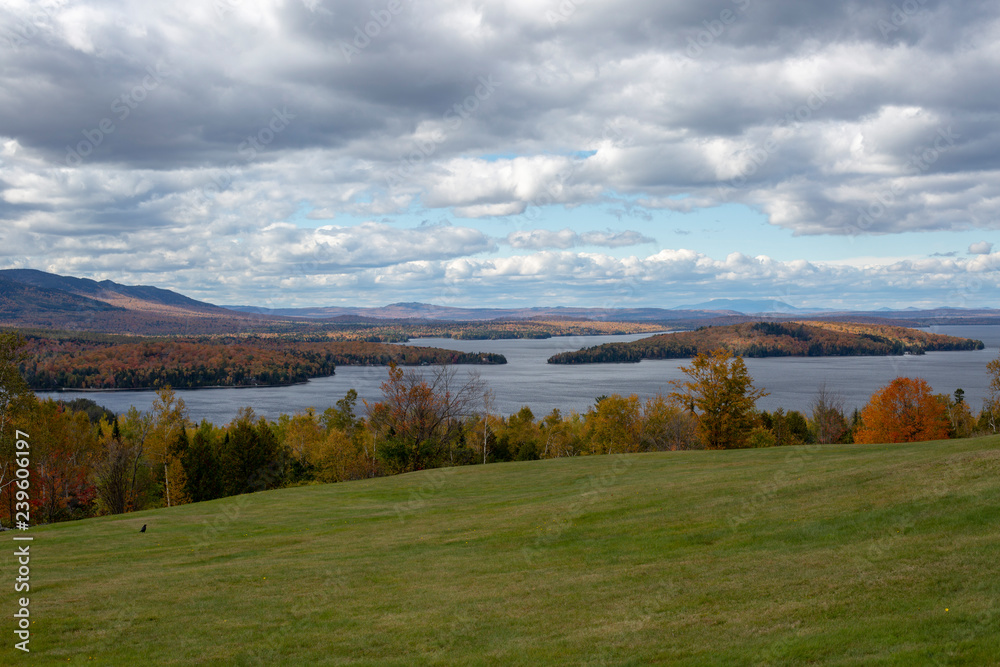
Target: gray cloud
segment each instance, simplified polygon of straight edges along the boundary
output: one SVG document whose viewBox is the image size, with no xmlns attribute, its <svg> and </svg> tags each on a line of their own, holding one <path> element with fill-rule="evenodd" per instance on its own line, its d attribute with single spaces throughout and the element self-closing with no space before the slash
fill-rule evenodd
<svg viewBox="0 0 1000 667">
<path fill-rule="evenodd" d="M 480 254 L 496 250 L 478 220 L 517 219 L 547 204 L 611 206 L 611 215 L 646 220 L 663 211 L 685 213 L 729 203 L 751 206 L 794 234 L 866 235 L 941 230 L 996 229 L 1000 214 L 1000 130 L 994 86 L 999 74 L 1000 7 L 985 0 L 957 2 L 742 0 L 546 3 L 512 0 L 477 6 L 455 0 L 425 3 L 406 0 L 387 18 L 385 1 L 255 0 L 153 4 L 130 0 L 88 0 L 77 4 L 11 2 L 0 8 L 0 208 L 8 261 L 81 273 L 122 271 L 131 257 L 151 279 L 161 276 L 177 288 L 214 281 L 261 290 L 297 265 L 302 285 L 380 266 L 385 286 L 401 275 L 439 285 L 459 269 L 435 264 L 470 260 L 485 293 L 504 282 L 512 265 L 501 260 L 488 271 Z M 645 232 L 526 231 L 524 227 L 506 238 L 516 250 L 633 246 L 654 242 Z M 403 230 L 379 224 L 300 229 L 290 221 L 305 205 L 308 219 L 336 222 L 341 214 L 374 220 L 414 210 L 470 220 L 463 227 Z M 205 248 L 228 253 L 206 259 Z M 250 266 L 263 277 L 248 282 Z"/>
</svg>

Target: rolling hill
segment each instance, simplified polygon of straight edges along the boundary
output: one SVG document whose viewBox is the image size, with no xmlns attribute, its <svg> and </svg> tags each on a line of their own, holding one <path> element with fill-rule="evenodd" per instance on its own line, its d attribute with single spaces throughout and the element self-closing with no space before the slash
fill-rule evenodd
<svg viewBox="0 0 1000 667">
<path fill-rule="evenodd" d="M 19 282 L 3 276 L 5 272 L 0 272 L 0 318 L 26 318 L 42 316 L 49 313 L 97 313 L 113 311 L 123 312 L 125 308 L 102 301 L 58 289 L 49 288 L 29 283 Z"/>
<path fill-rule="evenodd" d="M 54 293 L 67 293 L 77 296 L 102 302 L 125 309 L 170 312 L 176 311 L 213 313 L 219 315 L 228 314 L 228 310 L 208 303 L 195 300 L 172 291 L 150 286 L 127 286 L 108 280 L 98 282 L 94 280 L 63 276 L 30 269 L 9 269 L 0 271 L 0 278 L 25 285 L 30 285 Z"/>
<path fill-rule="evenodd" d="M 834 665 L 995 664 L 1000 648 L 996 602 L 1000 597 L 1000 579 L 993 576 L 1000 547 L 995 508 L 1000 506 L 1000 437 L 896 445 L 850 445 L 585 457 L 435 470 L 363 481 L 271 491 L 184 506 L 31 528 L 31 658 L 52 664 L 456 665 L 614 664 L 619 665 Z M 12 635 L 0 648 L 0 663 L 16 664 Z M 17 572 L 13 547 L 0 556 L 4 572 Z"/>
<path fill-rule="evenodd" d="M 0 270 L 0 325 L 22 328 L 36 328 L 150 335 L 229 333 L 250 330 L 264 331 L 280 327 L 290 318 L 277 318 L 236 312 L 204 302 L 197 301 L 171 291 L 149 286 L 128 286 L 109 281 L 97 281 L 63 276 L 27 269 Z"/>
</svg>

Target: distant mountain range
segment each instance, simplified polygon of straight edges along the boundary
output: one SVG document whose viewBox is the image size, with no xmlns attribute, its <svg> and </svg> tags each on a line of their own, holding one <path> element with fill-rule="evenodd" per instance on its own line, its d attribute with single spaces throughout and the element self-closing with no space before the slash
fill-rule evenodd
<svg viewBox="0 0 1000 667">
<path fill-rule="evenodd" d="M 502 319 L 566 318 L 573 319 L 647 321 L 669 321 L 694 317 L 715 317 L 719 315 L 774 313 L 805 313 L 828 312 L 829 309 L 800 309 L 776 300 L 751 300 L 717 299 L 705 303 L 669 308 L 620 308 L 604 309 L 569 307 L 541 307 L 508 309 L 488 308 L 459 308 L 412 302 L 396 303 L 376 308 L 348 307 L 327 307 L 270 309 L 251 306 L 223 306 L 236 311 L 287 317 L 318 319 L 357 317 L 377 319 L 410 319 L 460 321 L 480 321 Z"/>
<path fill-rule="evenodd" d="M 908 326 L 963 323 L 1000 324 L 1000 310 L 988 309 L 881 310 L 868 312 L 797 308 L 775 299 L 720 299 L 672 308 L 590 308 L 568 307 L 503 308 L 461 308 L 409 302 L 374 308 L 330 307 L 272 309 L 250 306 L 218 306 L 187 297 L 172 291 L 150 286 L 128 286 L 106 280 L 101 282 L 26 269 L 0 270 L 0 326 L 95 331 L 113 333 L 162 334 L 231 333 L 249 331 L 283 331 L 317 324 L 393 320 L 452 321 L 464 322 L 533 319 L 653 322 L 679 328 L 691 328 L 704 324 L 728 324 L 761 319 L 780 321 L 808 316 L 812 319 L 892 323 Z"/>
<path fill-rule="evenodd" d="M 270 309 L 251 306 L 224 306 L 235 311 L 279 317 L 289 317 L 315 319 L 383 319 L 396 320 L 411 319 L 431 321 L 475 321 L 541 319 L 591 320 L 602 321 L 671 321 L 683 319 L 717 317 L 721 311 L 664 309 L 660 308 L 613 308 L 609 309 L 570 307 L 494 308 L 463 308 L 408 302 L 372 308 L 356 307 L 331 307 Z"/>
<path fill-rule="evenodd" d="M 745 314 L 778 313 L 808 313 L 829 312 L 833 309 L 819 308 L 798 308 L 777 300 L 723 299 L 716 299 L 698 304 L 678 306 L 671 310 L 689 310 L 700 311 L 704 310 L 717 311 L 730 311 Z"/>
<path fill-rule="evenodd" d="M 890 319 L 921 317 L 928 318 L 948 317 L 953 318 L 992 316 L 1000 317 L 1000 310 L 943 309 L 923 310 L 909 308 L 902 310 L 881 309 L 877 311 L 847 311 L 824 308 L 798 308 L 777 300 L 717 299 L 702 303 L 666 308 L 613 308 L 607 309 L 571 307 L 493 308 L 461 308 L 412 302 L 396 303 L 381 307 L 323 307 L 272 309 L 252 306 L 223 306 L 234 311 L 277 317 L 305 318 L 315 320 L 339 319 L 347 322 L 362 319 L 382 320 L 479 321 L 521 319 L 562 319 L 606 321 L 667 322 L 738 317 L 756 319 L 761 316 L 800 317 L 806 316 L 841 319 L 850 316 Z"/>
</svg>

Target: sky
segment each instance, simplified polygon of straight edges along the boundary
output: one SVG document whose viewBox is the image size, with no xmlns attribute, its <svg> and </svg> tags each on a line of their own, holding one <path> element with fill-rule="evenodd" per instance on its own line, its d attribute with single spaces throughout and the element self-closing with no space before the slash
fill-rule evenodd
<svg viewBox="0 0 1000 667">
<path fill-rule="evenodd" d="M 273 307 L 373 306 L 412 301 L 457 306 L 671 307 L 722 298 L 775 298 L 799 308 L 1000 307 L 1000 4 L 992 0 L 809 1 L 797 0 L 497 0 L 477 3 L 448 0 L 173 0 L 167 4 L 133 0 L 1 0 L 0 5 L 0 266 L 167 288 L 211 303 Z"/>
</svg>

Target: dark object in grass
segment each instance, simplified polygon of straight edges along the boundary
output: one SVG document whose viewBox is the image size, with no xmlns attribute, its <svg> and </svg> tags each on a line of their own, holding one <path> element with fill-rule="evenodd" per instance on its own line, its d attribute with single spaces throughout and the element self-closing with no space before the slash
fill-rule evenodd
<svg viewBox="0 0 1000 667">
<path fill-rule="evenodd" d="M 140 530 L 139 532 L 142 533 L 146 532 L 146 529 L 147 527 L 145 523 Z"/>
</svg>

